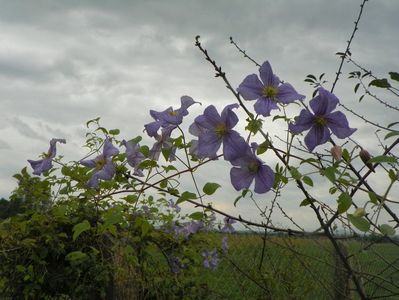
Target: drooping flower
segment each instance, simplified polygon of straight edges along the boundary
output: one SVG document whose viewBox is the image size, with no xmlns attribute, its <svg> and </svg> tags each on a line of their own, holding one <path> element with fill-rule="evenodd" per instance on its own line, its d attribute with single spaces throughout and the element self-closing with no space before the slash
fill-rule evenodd
<svg viewBox="0 0 399 300">
<path fill-rule="evenodd" d="M 254 142 L 251 147 L 247 144 L 246 152 L 245 150 L 241 156 L 232 161 L 233 167 L 230 172 L 231 181 L 233 186 L 237 191 L 245 188 L 249 188 L 252 182 L 255 181 L 255 187 L 254 191 L 257 193 L 266 193 L 273 187 L 274 181 L 275 176 L 273 171 L 270 167 L 266 165 L 256 156 L 255 151 L 257 146 Z"/>
<path fill-rule="evenodd" d="M 237 222 L 235 220 L 228 217 L 225 217 L 224 220 L 224 226 L 221 231 L 225 233 L 233 233 L 235 230 L 232 225 L 233 224 Z"/>
<path fill-rule="evenodd" d="M 115 167 L 112 161 L 112 157 L 119 154 L 119 150 L 113 145 L 111 139 L 108 138 L 104 140 L 103 153 L 94 159 L 88 160 L 83 160 L 79 162 L 85 166 L 90 168 L 94 168 L 95 170 L 87 184 L 90 187 L 97 188 L 99 183 L 99 179 L 106 180 L 111 180 L 115 173 Z"/>
<path fill-rule="evenodd" d="M 140 145 L 130 141 L 122 140 L 122 145 L 126 147 L 126 155 L 127 161 L 130 166 L 134 168 L 134 175 L 142 177 L 143 176 L 144 176 L 143 172 L 139 169 L 137 168 L 138 166 L 145 158 L 144 154 L 140 152 Z"/>
<path fill-rule="evenodd" d="M 214 270 L 217 268 L 220 261 L 219 257 L 218 259 L 217 251 L 218 250 L 214 249 L 210 251 L 206 250 L 201 253 L 202 256 L 204 257 L 203 266 L 206 268 Z"/>
<path fill-rule="evenodd" d="M 257 100 L 254 106 L 256 113 L 266 117 L 270 115 L 271 110 L 278 108 L 277 103 L 287 104 L 293 102 L 296 100 L 303 100 L 305 96 L 298 94 L 292 86 L 288 83 L 284 83 L 280 84 L 280 80 L 273 72 L 270 63 L 266 60 L 259 69 L 260 76 L 260 80 L 256 74 L 248 75 L 239 86 L 237 90 L 245 100 Z"/>
<path fill-rule="evenodd" d="M 313 113 L 304 108 L 300 113 L 300 115 L 295 118 L 295 124 L 289 124 L 289 129 L 292 133 L 297 134 L 307 130 L 309 130 L 304 140 L 309 151 L 313 151 L 316 146 L 326 143 L 329 139 L 332 133 L 339 138 L 347 138 L 357 130 L 350 128 L 346 117 L 341 111 L 332 112 L 336 107 L 339 102 L 338 98 L 333 94 L 321 87 L 318 90 L 318 95 L 310 101 L 310 106 L 313 112 Z"/>
<path fill-rule="evenodd" d="M 50 140 L 50 145 L 49 149 L 47 153 L 43 153 L 43 159 L 37 160 L 28 160 L 28 161 L 33 169 L 33 174 L 36 175 L 40 175 L 45 172 L 51 169 L 52 167 L 52 161 L 53 159 L 56 155 L 56 144 L 57 142 L 65 144 L 67 140 L 63 139 L 58 139 L 54 138 Z"/>
<path fill-rule="evenodd" d="M 171 137 L 172 130 L 176 128 L 176 126 L 170 126 L 168 127 L 162 128 L 161 133 L 161 135 L 156 134 L 155 137 L 156 141 L 150 151 L 150 158 L 154 160 L 158 160 L 161 152 L 162 152 L 162 149 L 166 150 L 169 152 L 169 156 L 168 160 L 170 161 L 174 161 L 175 159 L 176 146 L 174 145 L 173 144 L 173 140 Z"/>
<path fill-rule="evenodd" d="M 198 142 L 196 145 L 196 155 L 200 158 L 215 158 L 220 147 L 223 142 L 223 154 L 225 159 L 230 161 L 238 156 L 243 150 L 242 146 L 245 141 L 239 134 L 239 133 L 232 129 L 238 123 L 238 118 L 232 110 L 234 108 L 239 108 L 238 104 L 233 104 L 225 107 L 220 115 L 219 114 L 213 105 L 208 106 L 204 111 L 203 115 L 198 116 L 195 120 L 194 125 L 190 126 L 190 132 L 198 136 Z"/>
<path fill-rule="evenodd" d="M 145 125 L 145 129 L 150 137 L 156 137 L 158 132 L 159 128 L 163 128 L 167 127 L 171 125 L 175 127 L 172 128 L 176 128 L 177 125 L 181 124 L 184 116 L 188 115 L 188 108 L 195 103 L 198 103 L 188 96 L 181 96 L 181 107 L 175 110 L 171 107 L 167 108 L 165 111 L 159 112 L 150 109 L 150 114 L 155 121 Z"/>
</svg>

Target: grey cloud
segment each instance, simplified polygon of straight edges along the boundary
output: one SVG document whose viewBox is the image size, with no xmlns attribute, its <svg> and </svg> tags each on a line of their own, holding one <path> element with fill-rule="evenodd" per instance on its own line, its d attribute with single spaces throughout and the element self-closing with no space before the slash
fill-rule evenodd
<svg viewBox="0 0 399 300">
<path fill-rule="evenodd" d="M 17 117 L 14 117 L 14 118 L 10 120 L 10 125 L 14 128 L 23 136 L 28 137 L 26 138 L 36 139 L 42 141 L 48 141 L 45 137 L 41 135 L 28 124 L 23 121 Z"/>
</svg>

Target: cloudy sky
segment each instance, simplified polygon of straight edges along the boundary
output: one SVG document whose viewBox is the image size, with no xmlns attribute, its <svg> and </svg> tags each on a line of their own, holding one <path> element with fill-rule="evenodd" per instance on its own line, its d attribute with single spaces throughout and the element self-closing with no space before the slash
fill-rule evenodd
<svg viewBox="0 0 399 300">
<path fill-rule="evenodd" d="M 290 83 L 309 100 L 313 89 L 302 80 L 310 73 L 318 75 L 325 72 L 329 88 L 339 64 L 336 52 L 344 50 L 359 9 L 360 1 L 330 0 L 275 1 L 267 0 L 240 1 L 236 0 L 198 1 L 190 0 L 152 1 L 94 1 L 0 1 L 0 197 L 7 197 L 17 184 L 11 176 L 27 165 L 26 159 L 36 159 L 39 154 L 48 149 L 48 140 L 54 137 L 67 139 L 67 144 L 59 148 L 59 153 L 70 159 L 80 159 L 85 153 L 83 148 L 86 120 L 100 116 L 104 127 L 121 129 L 121 137 L 127 139 L 142 134 L 143 124 L 150 122 L 149 109 L 162 110 L 171 105 L 178 108 L 181 95 L 189 95 L 203 104 L 190 109 L 193 117 L 211 103 L 220 108 L 235 101 L 220 79 L 214 78 L 212 69 L 204 60 L 202 55 L 194 46 L 194 37 L 200 34 L 204 45 L 224 70 L 235 88 L 247 74 L 257 73 L 257 66 L 242 57 L 229 42 L 230 36 L 258 62 L 270 61 L 276 74 Z M 397 59 L 399 18 L 399 2 L 390 0 L 368 2 L 351 50 L 356 60 L 379 76 L 385 76 L 390 71 L 399 71 L 399 63 Z M 343 103 L 374 121 L 386 124 L 399 120 L 397 112 L 388 111 L 368 98 L 359 103 L 353 92 L 354 81 L 346 79 L 348 72 L 355 68 L 345 63 L 344 74 L 335 91 Z M 378 154 L 378 142 L 370 128 L 357 118 L 350 116 L 350 125 L 359 129 L 352 138 Z M 215 172 L 216 180 L 226 187 L 212 203 L 233 213 L 231 203 L 236 195 L 229 186 L 228 167 L 225 172 Z M 307 211 L 298 213 L 297 207 L 302 198 L 293 191 L 287 191 L 285 199 L 287 211 L 305 225 L 309 224 Z M 237 214 L 253 216 L 253 204 L 240 204 Z M 199 180 L 209 178 L 209 172 L 199 175 Z M 262 200 L 262 206 L 267 206 L 272 196 Z M 282 125 L 269 122 L 270 130 Z M 380 178 L 369 178 L 376 183 Z"/>
</svg>

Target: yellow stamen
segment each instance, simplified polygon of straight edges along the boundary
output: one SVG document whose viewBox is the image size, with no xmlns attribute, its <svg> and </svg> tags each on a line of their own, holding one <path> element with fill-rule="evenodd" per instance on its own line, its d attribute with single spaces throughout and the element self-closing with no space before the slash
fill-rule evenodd
<svg viewBox="0 0 399 300">
<path fill-rule="evenodd" d="M 265 97 L 273 99 L 277 97 L 278 91 L 277 87 L 271 86 L 265 86 L 263 89 L 263 93 L 262 93 Z"/>
</svg>

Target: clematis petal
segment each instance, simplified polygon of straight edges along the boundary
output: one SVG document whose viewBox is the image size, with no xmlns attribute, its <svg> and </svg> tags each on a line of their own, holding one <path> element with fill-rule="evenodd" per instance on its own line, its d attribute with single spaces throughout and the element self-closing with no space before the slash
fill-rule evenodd
<svg viewBox="0 0 399 300">
<path fill-rule="evenodd" d="M 354 133 L 357 129 L 354 129 L 350 128 L 346 117 L 342 112 L 338 111 L 337 111 L 326 116 L 327 122 L 327 126 L 331 129 L 332 133 L 338 137 L 339 138 L 344 138 L 348 137 Z"/>
<path fill-rule="evenodd" d="M 319 115 L 322 116 L 328 114 L 336 108 L 336 107 L 339 102 L 338 98 L 333 94 L 323 88 L 320 87 L 318 90 L 318 95 L 312 99 L 309 103 L 315 115 Z"/>
<path fill-rule="evenodd" d="M 56 144 L 57 142 L 65 144 L 66 142 L 66 140 L 64 139 L 58 139 L 54 138 L 50 140 L 50 147 L 48 152 L 49 156 L 49 158 L 54 158 L 56 155 Z"/>
<path fill-rule="evenodd" d="M 295 134 L 301 133 L 302 132 L 311 128 L 314 123 L 314 119 L 315 119 L 314 115 L 304 108 L 300 113 L 300 115 L 295 118 L 295 123 L 290 123 L 289 126 L 289 131 Z"/>
<path fill-rule="evenodd" d="M 260 76 L 261 79 L 265 87 L 266 86 L 272 86 L 277 87 L 279 83 L 280 82 L 278 77 L 275 75 L 273 73 L 270 63 L 267 61 L 263 63 L 259 70 Z"/>
<path fill-rule="evenodd" d="M 252 74 L 247 76 L 239 86 L 237 90 L 245 100 L 253 100 L 257 99 L 262 96 L 262 91 L 264 86 L 256 74 Z"/>
<path fill-rule="evenodd" d="M 292 85 L 288 83 L 284 83 L 278 87 L 278 92 L 277 97 L 279 101 L 280 102 L 286 104 L 290 103 L 296 100 L 302 100 L 306 97 L 304 95 L 298 94 Z"/>
<path fill-rule="evenodd" d="M 329 129 L 325 126 L 313 126 L 307 134 L 304 140 L 306 145 L 310 152 L 312 152 L 316 146 L 326 143 L 331 135 Z"/>
<path fill-rule="evenodd" d="M 41 173 L 45 172 L 51 169 L 52 167 L 52 159 L 50 158 L 46 158 L 48 159 L 34 160 L 28 160 L 28 161 L 33 169 L 35 171 L 31 172 L 35 175 L 41 175 Z"/>
<path fill-rule="evenodd" d="M 199 138 L 198 147 L 198 156 L 199 158 L 203 158 L 207 157 L 212 158 L 216 157 L 217 152 L 219 149 L 221 145 L 222 141 L 215 133 L 211 132 L 210 132 L 205 135 L 201 135 Z"/>
<path fill-rule="evenodd" d="M 261 165 L 258 171 L 255 176 L 255 187 L 254 191 L 257 193 L 265 193 L 267 192 L 273 187 L 275 175 L 273 171 L 269 166 L 265 165 Z"/>
<path fill-rule="evenodd" d="M 271 110 L 276 109 L 278 108 L 277 103 L 273 100 L 272 100 L 268 98 L 262 97 L 258 99 L 254 106 L 255 112 L 265 117 L 270 116 L 270 114 Z"/>
<path fill-rule="evenodd" d="M 241 137 L 237 131 L 231 130 L 230 133 L 223 138 L 223 152 L 225 160 L 232 161 L 236 159 L 236 158 L 245 154 L 248 145 L 245 141 L 243 137 Z"/>
<path fill-rule="evenodd" d="M 103 150 L 103 154 L 105 158 L 106 158 L 119 154 L 119 150 L 114 146 L 113 145 L 111 139 L 107 138 L 104 142 Z"/>
<path fill-rule="evenodd" d="M 238 118 L 236 114 L 232 111 L 233 108 L 237 108 L 240 106 L 237 104 L 230 104 L 232 105 L 227 105 L 223 110 L 221 114 L 221 121 L 225 124 L 227 129 L 230 129 L 234 127 L 238 122 Z"/>
<path fill-rule="evenodd" d="M 215 107 L 216 106 L 210 105 L 205 109 L 203 114 L 204 118 L 200 118 L 196 119 L 196 121 L 199 125 L 200 126 L 211 130 L 216 126 L 221 123 L 221 118 Z"/>
<path fill-rule="evenodd" d="M 91 168 L 95 168 L 96 166 L 96 159 L 92 159 L 90 160 L 81 160 L 80 163 L 81 164 L 87 167 Z"/>
<path fill-rule="evenodd" d="M 245 188 L 249 188 L 255 176 L 253 173 L 248 172 L 248 170 L 240 168 L 234 167 L 230 170 L 230 176 L 231 182 L 234 188 L 238 191 Z"/>
<path fill-rule="evenodd" d="M 113 177 L 115 173 L 115 167 L 110 158 L 103 167 L 103 168 L 95 173 L 97 177 L 97 178 L 105 180 L 111 180 Z"/>
<path fill-rule="evenodd" d="M 144 124 L 145 130 L 150 137 L 154 137 L 158 134 L 157 132 L 161 126 L 161 122 L 159 121 L 156 121 L 149 123 L 145 125 Z"/>
</svg>

